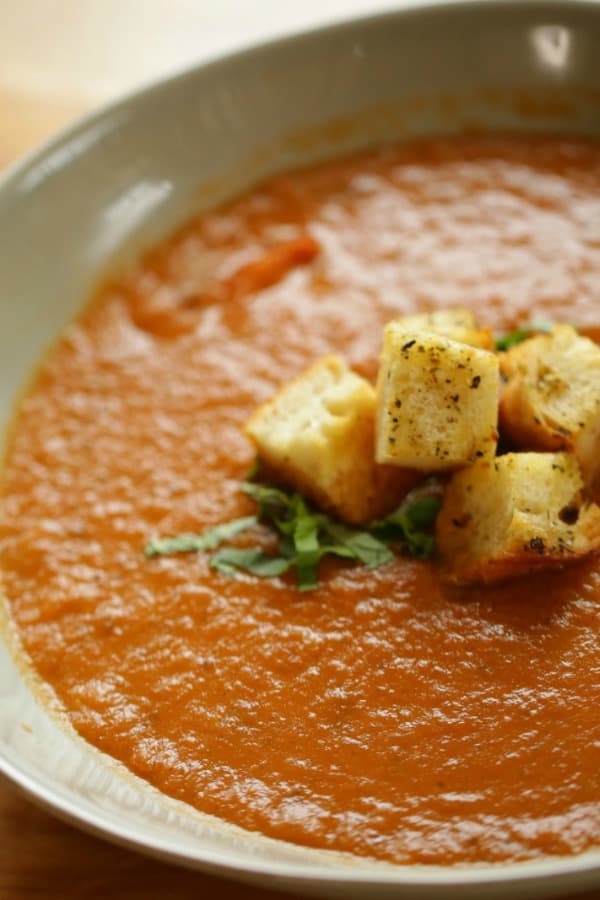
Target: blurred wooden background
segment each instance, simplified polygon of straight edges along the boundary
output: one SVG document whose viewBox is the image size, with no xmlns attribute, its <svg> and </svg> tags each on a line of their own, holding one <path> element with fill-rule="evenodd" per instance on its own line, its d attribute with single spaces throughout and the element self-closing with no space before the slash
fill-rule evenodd
<svg viewBox="0 0 600 900">
<path fill-rule="evenodd" d="M 71 0 L 0 0 L 0 165 L 7 162 L 56 130 L 76 115 L 143 84 L 249 42 L 361 13 L 373 12 L 394 6 L 393 0 L 304 0 L 300 5 L 271 0 Z M 411 4 L 420 0 L 404 0 Z"/>
<path fill-rule="evenodd" d="M 300 5 L 271 0 L 115 0 L 0 0 L 0 167 L 5 166 L 78 115 L 144 83 L 250 41 L 333 20 L 342 16 L 388 8 L 395 3 L 373 0 L 304 0 Z M 247 887 L 161 864 L 84 834 L 41 811 L 4 784 L 0 782 L 0 900 L 169 900 L 182 900 L 193 897 L 216 897 L 234 900 L 278 900 L 283 894 Z M 600 890 L 588 898 L 600 900 Z"/>
</svg>

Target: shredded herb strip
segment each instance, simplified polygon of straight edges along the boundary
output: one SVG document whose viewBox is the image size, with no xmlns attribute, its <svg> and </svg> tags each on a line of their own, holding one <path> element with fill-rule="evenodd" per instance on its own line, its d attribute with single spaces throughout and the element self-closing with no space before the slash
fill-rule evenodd
<svg viewBox="0 0 600 900">
<path fill-rule="evenodd" d="M 272 557 L 265 554 L 258 548 L 243 549 L 232 547 L 228 547 L 217 552 L 211 557 L 209 563 L 212 568 L 224 574 L 233 575 L 240 569 L 262 577 L 272 577 L 282 574 L 292 565 L 292 561 L 281 557 Z"/>
<path fill-rule="evenodd" d="M 372 570 L 382 566 L 394 559 L 394 553 L 388 544 L 400 544 L 409 555 L 424 560 L 434 552 L 434 539 L 431 531 L 441 504 L 440 497 L 415 490 L 389 517 L 372 523 L 364 530 L 351 527 L 311 508 L 299 493 L 292 494 L 273 486 L 246 481 L 240 489 L 258 503 L 258 514 L 234 520 L 196 535 L 190 534 L 152 540 L 146 546 L 145 553 L 148 558 L 179 553 L 210 551 L 258 523 L 270 525 L 280 534 L 276 555 L 265 554 L 260 548 L 225 547 L 210 556 L 209 565 L 217 571 L 230 577 L 241 571 L 265 578 L 278 576 L 295 567 L 299 591 L 312 591 L 318 586 L 318 564 L 325 555 L 332 555 L 360 562 Z"/>
<path fill-rule="evenodd" d="M 154 539 L 147 544 L 144 551 L 147 558 L 152 558 L 158 555 L 165 555 L 189 552 L 204 552 L 216 548 L 219 544 L 236 536 L 243 531 L 256 524 L 259 519 L 255 516 L 249 516 L 233 520 L 228 523 L 209 529 L 201 534 L 184 534 L 170 538 Z"/>
<path fill-rule="evenodd" d="M 545 334 L 550 333 L 554 327 L 552 322 L 540 321 L 538 322 L 533 322 L 529 325 L 517 329 L 510 333 L 499 338 L 495 342 L 495 349 L 498 351 L 507 351 L 512 347 L 540 333 Z"/>
<path fill-rule="evenodd" d="M 441 499 L 434 495 L 428 495 L 404 502 L 398 509 L 385 519 L 371 524 L 371 529 L 381 540 L 394 541 L 405 541 L 409 555 L 419 559 L 426 559 L 432 556 L 435 548 L 434 537 L 430 532 L 434 524 L 441 505 Z"/>
</svg>

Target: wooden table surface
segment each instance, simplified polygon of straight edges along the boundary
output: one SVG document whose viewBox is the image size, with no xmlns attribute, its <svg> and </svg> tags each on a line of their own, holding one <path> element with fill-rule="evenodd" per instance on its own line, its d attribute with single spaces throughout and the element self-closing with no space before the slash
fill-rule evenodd
<svg viewBox="0 0 600 900">
<path fill-rule="evenodd" d="M 24 0 L 0 0 L 0 167 L 4 166 L 78 115 L 148 80 L 184 67 L 194 61 L 263 36 L 332 19 L 339 16 L 394 5 L 370 0 L 306 0 L 297 6 L 274 0 L 225 0 L 210 4 L 201 0 Z M 234 900 L 276 900 L 284 894 L 244 886 L 166 865 L 90 837 L 39 809 L 4 783 L 0 783 L 0 900 L 105 900 L 186 900 L 193 897 L 216 897 Z M 600 900 L 600 891 L 594 891 L 589 900 Z"/>
</svg>

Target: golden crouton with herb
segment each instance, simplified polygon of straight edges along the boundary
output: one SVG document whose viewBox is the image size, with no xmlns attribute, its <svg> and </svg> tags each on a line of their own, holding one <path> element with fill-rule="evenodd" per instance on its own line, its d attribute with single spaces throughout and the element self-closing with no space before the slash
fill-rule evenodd
<svg viewBox="0 0 600 900">
<path fill-rule="evenodd" d="M 364 524 L 391 511 L 419 479 L 418 473 L 376 464 L 374 454 L 375 391 L 370 383 L 355 373 L 337 356 L 331 355 L 317 361 L 256 410 L 246 425 L 246 432 L 254 442 L 259 456 L 274 478 L 293 487 L 322 507 L 350 524 Z"/>
<path fill-rule="evenodd" d="M 538 335 L 515 346 L 500 356 L 501 370 L 507 381 L 501 396 L 500 419 L 502 432 L 519 448 L 539 450 L 572 450 L 578 459 L 587 485 L 597 497 L 600 492 L 600 347 L 568 325 L 556 325 L 549 334 Z"/>
<path fill-rule="evenodd" d="M 478 326 L 473 312 L 463 308 L 453 308 L 445 310 L 436 310 L 432 312 L 401 317 L 393 320 L 393 324 L 407 331 L 426 332 L 443 336 L 455 341 L 486 350 L 492 351 L 495 344 L 492 330 L 488 328 L 482 328 Z"/>
<path fill-rule="evenodd" d="M 436 528 L 437 550 L 447 577 L 457 583 L 491 582 L 532 573 L 542 569 L 575 561 L 600 550 L 600 507 L 585 498 L 582 477 L 576 458 L 570 453 L 529 453 L 508 453 L 493 460 L 480 461 L 454 474 L 446 491 Z"/>
<path fill-rule="evenodd" d="M 498 437 L 497 423 L 500 382 L 498 359 L 494 354 L 429 332 L 407 331 L 400 322 L 391 321 L 386 327 L 377 387 L 376 457 L 379 462 L 427 471 L 436 471 L 462 467 L 480 458 L 494 457 Z"/>
</svg>

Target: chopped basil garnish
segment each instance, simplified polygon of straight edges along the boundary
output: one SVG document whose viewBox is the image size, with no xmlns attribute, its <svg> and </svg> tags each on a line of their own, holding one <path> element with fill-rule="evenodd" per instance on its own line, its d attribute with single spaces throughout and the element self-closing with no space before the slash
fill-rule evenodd
<svg viewBox="0 0 600 900">
<path fill-rule="evenodd" d="M 295 568 L 300 591 L 310 591 L 317 587 L 319 561 L 328 555 L 354 560 L 374 570 L 392 561 L 395 554 L 387 544 L 400 544 L 408 554 L 420 559 L 427 559 L 434 552 L 434 540 L 431 530 L 441 503 L 439 496 L 414 490 L 391 515 L 362 529 L 350 527 L 310 507 L 301 495 L 268 485 L 246 481 L 241 490 L 256 501 L 259 507 L 257 515 L 241 518 L 208 530 L 199 535 L 187 534 L 171 538 L 155 539 L 145 547 L 146 557 L 194 551 L 205 552 L 259 523 L 271 526 L 280 536 L 276 553 L 271 555 L 258 548 L 223 547 L 209 558 L 210 566 L 223 574 L 231 576 L 240 571 L 263 577 L 273 577 Z"/>
<path fill-rule="evenodd" d="M 326 528 L 327 534 L 333 542 L 329 551 L 339 556 L 356 559 L 371 569 L 378 568 L 388 563 L 394 558 L 394 554 L 384 542 L 367 531 L 350 528 L 340 523 L 328 520 Z"/>
<path fill-rule="evenodd" d="M 246 479 L 248 482 L 252 482 L 256 480 L 260 474 L 261 466 L 260 457 L 256 456 L 246 475 Z"/>
<path fill-rule="evenodd" d="M 550 333 L 553 328 L 553 323 L 542 321 L 538 321 L 517 329 L 510 333 L 497 339 L 495 343 L 495 349 L 498 351 L 507 351 L 512 347 L 538 334 Z"/>
<path fill-rule="evenodd" d="M 257 548 L 244 549 L 232 547 L 227 547 L 217 552 L 211 557 L 209 563 L 212 568 L 224 574 L 232 575 L 241 570 L 263 577 L 273 577 L 281 574 L 289 568 L 293 561 L 282 558 L 269 556 Z"/>
<path fill-rule="evenodd" d="M 372 523 L 370 530 L 381 539 L 392 542 L 400 541 L 405 543 L 408 554 L 419 559 L 426 559 L 432 556 L 435 548 L 435 541 L 431 532 L 441 505 L 441 500 L 438 495 L 432 494 L 420 496 L 414 491 L 392 514 L 382 520 Z"/>
<path fill-rule="evenodd" d="M 247 516 L 212 528 L 198 535 L 194 534 L 184 534 L 170 538 L 154 539 L 147 544 L 144 551 L 147 558 L 152 558 L 158 555 L 165 555 L 192 552 L 203 552 L 214 549 L 221 543 L 234 537 L 240 533 L 256 524 L 258 520 L 256 516 Z"/>
</svg>

